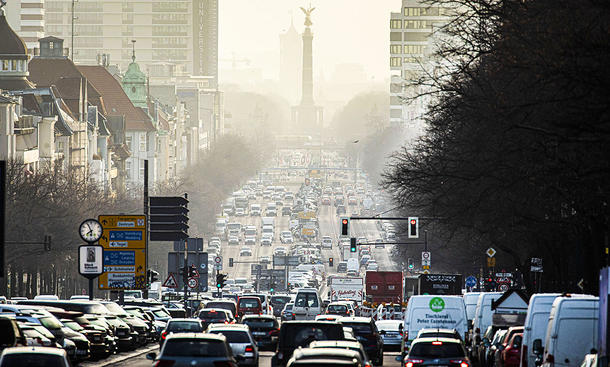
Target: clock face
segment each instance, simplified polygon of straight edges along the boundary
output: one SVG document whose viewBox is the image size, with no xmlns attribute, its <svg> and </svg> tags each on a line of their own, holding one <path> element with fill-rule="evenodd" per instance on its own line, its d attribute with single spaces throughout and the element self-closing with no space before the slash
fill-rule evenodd
<svg viewBox="0 0 610 367">
<path fill-rule="evenodd" d="M 83 240 L 90 243 L 98 241 L 102 235 L 103 228 L 101 224 L 97 220 L 93 219 L 86 220 L 80 225 L 79 232 L 80 235 Z"/>
</svg>

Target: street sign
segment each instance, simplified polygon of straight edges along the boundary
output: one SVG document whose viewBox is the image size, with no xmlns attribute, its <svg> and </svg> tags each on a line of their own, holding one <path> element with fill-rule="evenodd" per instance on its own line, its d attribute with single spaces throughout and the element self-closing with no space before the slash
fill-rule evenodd
<svg viewBox="0 0 610 367">
<path fill-rule="evenodd" d="M 167 278 L 164 282 L 162 286 L 164 287 L 171 288 L 178 288 L 178 284 L 173 274 L 171 273 L 170 273 Z"/>
<path fill-rule="evenodd" d="M 490 247 L 486 251 L 487 256 L 491 258 L 495 256 L 496 252 L 496 250 L 495 249 Z"/>
<path fill-rule="evenodd" d="M 543 265 L 542 258 L 531 258 L 531 264 L 530 271 L 533 272 L 538 272 L 542 273 L 543 271 Z"/>
<path fill-rule="evenodd" d="M 470 287 L 471 288 L 476 286 L 477 282 L 477 278 L 473 276 L 468 276 L 465 281 L 465 283 L 466 287 Z"/>
<path fill-rule="evenodd" d="M 578 281 L 577 285 L 581 290 L 582 292 L 584 289 L 584 279 L 581 278 L 579 282 Z"/>
<path fill-rule="evenodd" d="M 487 266 L 490 267 L 495 267 L 496 263 L 496 261 L 495 257 L 489 257 L 487 260 Z"/>
<path fill-rule="evenodd" d="M 79 247 L 79 273 L 84 276 L 88 278 L 95 278 L 103 273 L 103 247 L 98 245 L 83 245 Z"/>
<path fill-rule="evenodd" d="M 223 264 L 221 263 L 216 263 L 215 265 L 215 269 L 218 270 L 222 270 L 223 268 Z"/>
<path fill-rule="evenodd" d="M 220 256 L 216 256 L 214 260 L 216 264 L 220 264 L 222 262 L 222 258 Z"/>
<path fill-rule="evenodd" d="M 103 226 L 102 236 L 98 242 L 103 248 L 103 271 L 98 280 L 98 287 L 101 290 L 146 289 L 146 271 L 147 267 L 146 260 L 146 227 L 147 223 L 145 215 L 99 215 L 98 220 Z"/>
<path fill-rule="evenodd" d="M 509 290 L 509 284 L 504 283 L 499 285 L 498 290 L 502 292 L 505 292 Z"/>
<path fill-rule="evenodd" d="M 430 271 L 428 270 L 423 270 L 423 272 L 421 273 L 426 274 L 430 274 Z"/>
<path fill-rule="evenodd" d="M 429 252 L 422 252 L 422 259 L 421 261 L 422 267 L 427 266 L 429 269 L 429 267 L 431 264 L 431 253 Z"/>
<path fill-rule="evenodd" d="M 301 263 L 300 262 L 299 256 L 287 256 L 287 265 L 290 266 L 297 266 Z"/>
<path fill-rule="evenodd" d="M 197 278 L 192 277 L 188 279 L 187 283 L 188 287 L 193 289 L 194 288 L 198 288 L 196 287 L 200 284 L 199 283 L 197 279 Z"/>
<path fill-rule="evenodd" d="M 184 240 L 188 238 L 188 201 L 185 197 L 178 196 L 174 197 L 149 197 L 150 225 L 150 241 L 167 241 Z"/>
<path fill-rule="evenodd" d="M 200 278 L 200 274 L 196 267 L 194 267 L 193 270 L 194 270 L 194 274 L 191 276 L 194 278 Z"/>
</svg>

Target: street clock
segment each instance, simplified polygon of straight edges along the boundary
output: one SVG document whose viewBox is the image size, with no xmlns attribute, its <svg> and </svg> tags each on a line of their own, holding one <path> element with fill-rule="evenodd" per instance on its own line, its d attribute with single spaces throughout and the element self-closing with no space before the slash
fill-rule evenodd
<svg viewBox="0 0 610 367">
<path fill-rule="evenodd" d="M 102 226 L 97 220 L 93 219 L 88 219 L 81 223 L 79 228 L 79 232 L 80 236 L 85 242 L 92 243 L 97 242 L 101 238 L 103 230 Z"/>
</svg>

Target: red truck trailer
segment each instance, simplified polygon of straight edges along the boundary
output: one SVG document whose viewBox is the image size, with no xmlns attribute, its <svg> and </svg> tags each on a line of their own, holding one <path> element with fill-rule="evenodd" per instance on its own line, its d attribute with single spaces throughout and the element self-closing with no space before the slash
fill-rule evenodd
<svg viewBox="0 0 610 367">
<path fill-rule="evenodd" d="M 403 299 L 403 273 L 399 271 L 367 271 L 365 276 L 366 294 L 366 300 L 371 303 L 396 303 L 401 304 Z"/>
</svg>

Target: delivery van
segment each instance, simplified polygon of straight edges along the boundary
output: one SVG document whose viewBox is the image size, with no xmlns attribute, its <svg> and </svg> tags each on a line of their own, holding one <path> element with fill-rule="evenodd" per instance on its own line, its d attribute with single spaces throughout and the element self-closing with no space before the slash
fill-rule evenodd
<svg viewBox="0 0 610 367">
<path fill-rule="evenodd" d="M 552 305 L 554 301 L 561 294 L 555 293 L 538 293 L 531 296 L 524 324 L 524 330 L 522 338 L 521 360 L 520 367 L 535 367 L 536 355 L 533 350 L 533 341 L 537 339 L 541 339 L 541 345 L 545 344 L 545 337 Z"/>
<path fill-rule="evenodd" d="M 479 348 L 481 347 L 480 342 L 482 335 L 492 323 L 492 316 L 493 312 L 491 309 L 492 301 L 496 300 L 502 296 L 503 292 L 484 292 L 479 295 L 473 320 L 473 328 L 471 336 L 469 340 L 471 344 L 470 353 L 476 360 L 480 354 Z"/>
<path fill-rule="evenodd" d="M 464 299 L 460 296 L 430 295 L 415 295 L 410 298 L 408 303 L 403 322 L 404 326 L 403 340 L 401 344 L 401 352 L 403 359 L 407 353 L 411 343 L 416 337 L 419 331 L 424 328 L 432 328 L 455 329 L 463 339 L 468 331 L 468 324 Z"/>
<path fill-rule="evenodd" d="M 559 366 L 563 367 L 574 366 L 579 366 L 586 355 L 593 349 L 597 348 L 599 317 L 599 298 L 594 296 L 572 297 L 558 297 L 554 300 L 551 310 L 545 338 L 543 361 L 542 367 L 552 367 Z M 539 339 L 533 342 L 533 351 L 540 352 L 541 342 Z"/>
</svg>

